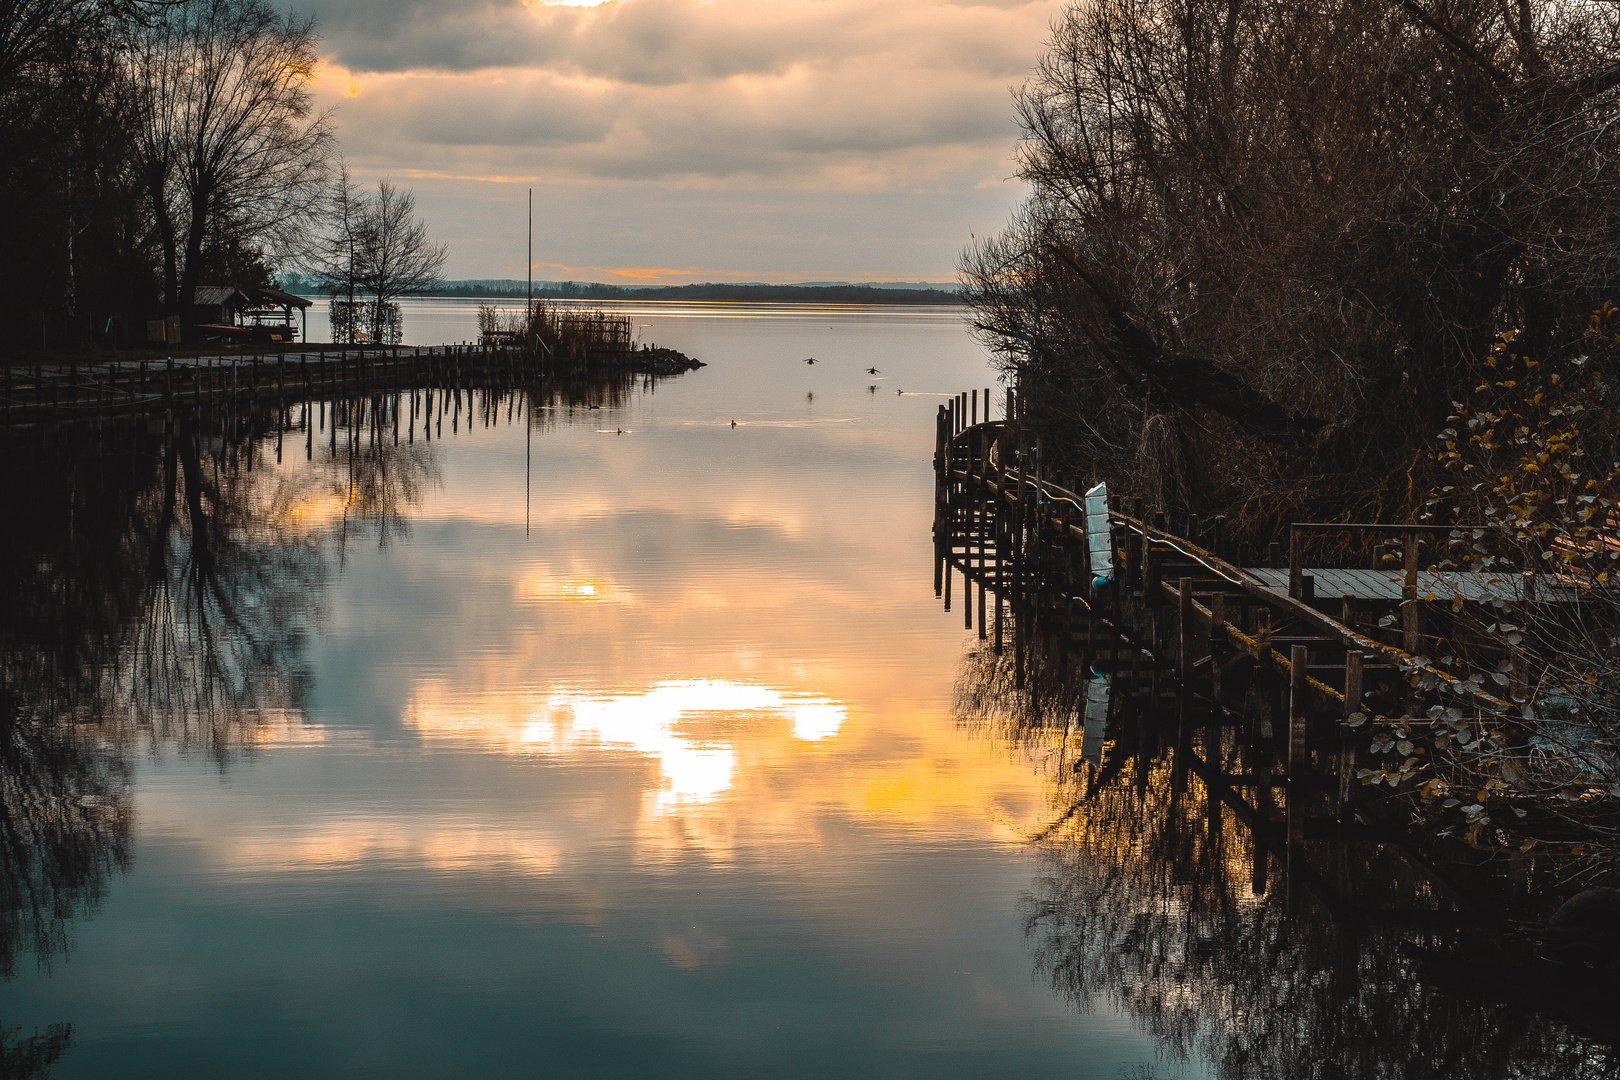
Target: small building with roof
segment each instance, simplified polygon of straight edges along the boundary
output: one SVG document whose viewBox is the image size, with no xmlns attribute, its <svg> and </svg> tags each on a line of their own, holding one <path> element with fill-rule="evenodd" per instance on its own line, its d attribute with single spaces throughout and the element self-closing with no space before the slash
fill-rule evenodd
<svg viewBox="0 0 1620 1080">
<path fill-rule="evenodd" d="M 199 331 L 217 338 L 257 341 L 288 342 L 307 339 L 307 309 L 313 305 L 308 299 L 270 287 L 239 288 L 234 286 L 198 285 L 190 321 Z"/>
</svg>

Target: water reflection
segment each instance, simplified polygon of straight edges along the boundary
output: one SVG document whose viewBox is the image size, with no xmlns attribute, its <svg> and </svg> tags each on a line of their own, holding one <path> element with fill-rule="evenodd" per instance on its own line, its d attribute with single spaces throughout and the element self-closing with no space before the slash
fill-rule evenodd
<svg viewBox="0 0 1620 1080">
<path fill-rule="evenodd" d="M 1277 842 L 1282 830 L 1262 822 L 1261 836 L 1222 789 L 1246 764 L 1236 732 L 1145 678 L 1113 677 L 1104 739 L 1093 730 L 1102 680 L 1062 679 L 1057 664 L 1032 660 L 1025 687 L 1015 687 L 1014 657 L 984 646 L 967 656 L 958 689 L 958 709 L 976 727 L 1020 739 L 1038 755 L 1052 784 L 1052 821 L 1033 835 L 1043 869 L 1025 905 L 1025 930 L 1038 973 L 1077 1010 L 1106 1006 L 1126 1011 L 1177 1060 L 1207 1059 L 1222 1077 L 1578 1077 L 1614 1075 L 1620 1030 L 1620 993 L 1603 975 L 1545 962 L 1523 919 L 1545 919 L 1554 898 L 1537 894 L 1526 861 L 1509 866 L 1458 859 L 1434 866 L 1404 840 L 1333 827 L 1313 830 L 1293 855 Z"/>
<path fill-rule="evenodd" d="M 627 750 L 658 763 L 659 779 L 650 792 L 653 811 L 663 813 L 696 807 L 714 800 L 731 787 L 738 763 L 738 733 L 761 723 L 787 725 L 794 739 L 812 742 L 836 736 L 846 717 L 846 706 L 829 698 L 725 679 L 713 678 L 658 682 L 646 690 L 607 694 L 582 688 L 566 688 L 522 702 L 514 715 L 502 717 L 477 704 L 459 707 L 444 698 L 441 686 L 425 686 L 419 691 L 408 720 L 425 734 L 470 736 L 508 750 L 566 755 L 585 749 Z"/>
<path fill-rule="evenodd" d="M 1078 1018 L 1028 976 L 1015 905 L 1030 871 L 1022 836 L 1040 815 L 1042 790 L 1021 758 L 964 737 L 948 711 L 961 632 L 930 616 L 926 584 L 930 399 L 867 394 L 864 367 L 901 372 L 907 387 L 980 378 L 983 361 L 957 327 L 894 315 L 883 332 L 785 324 L 767 336 L 732 318 L 699 351 L 713 366 L 683 381 L 533 401 L 453 390 L 270 408 L 262 418 L 215 416 L 192 432 L 213 579 L 199 620 L 186 463 L 162 421 L 122 435 L 87 424 L 40 455 L 81 444 L 79 477 L 130 475 L 148 524 L 160 520 L 167 486 L 175 503 L 162 565 L 183 670 L 215 651 L 223 677 L 189 726 L 130 708 L 128 664 L 118 693 L 79 691 L 75 710 L 132 769 L 135 856 L 95 918 L 73 923 L 74 963 L 0 985 L 0 1006 L 25 1037 L 76 1024 L 59 1076 L 166 1075 L 178 1059 L 252 1075 L 531 1075 L 538 1060 L 561 1076 L 994 1075 L 1012 1068 L 1108 1080 L 1149 1046 L 1112 1017 Z M 125 658 L 152 596 L 147 526 L 114 530 L 132 550 L 129 595 L 100 655 Z M 263 591 L 253 580 L 259 544 L 283 551 L 289 596 Z M 805 391 L 813 389 L 822 423 L 803 423 Z M 257 672 L 252 657 L 281 647 L 274 671 Z M 207 708 L 238 723 L 203 726 Z M 100 453 L 121 437 L 135 452 Z"/>
<path fill-rule="evenodd" d="M 221 763 L 253 746 L 257 732 L 271 723 L 298 725 L 309 671 L 303 651 L 321 616 L 320 599 L 330 553 L 357 536 L 398 537 L 434 466 L 425 448 L 393 446 L 375 430 L 386 404 L 354 401 L 315 414 L 309 408 L 187 421 L 155 419 L 34 430 L 6 447 L 4 470 L 12 517 L 0 535 L 0 940 L 0 973 L 10 977 L 25 954 L 43 963 L 69 952 L 68 924 L 100 903 L 110 876 L 128 862 L 132 811 L 129 752 L 161 744 L 210 753 Z M 310 467 L 278 466 L 282 439 L 301 427 L 343 432 L 344 447 Z M 42 1059 L 46 1042 L 16 1052 Z"/>
<path fill-rule="evenodd" d="M 250 740 L 253 722 L 300 714 L 307 681 L 306 642 L 320 618 L 320 597 L 330 554 L 367 535 L 384 544 L 405 533 L 407 514 L 435 473 L 431 449 L 393 445 L 380 430 L 394 402 L 379 400 L 286 410 L 200 422 L 151 420 L 36 433 L 33 447 L 11 447 L 5 471 L 15 516 L 0 553 L 0 681 L 21 714 L 96 720 L 173 744 L 227 755 Z M 330 434 L 330 450 L 297 467 L 278 464 L 284 439 L 300 432 Z"/>
<path fill-rule="evenodd" d="M 127 763 L 119 752 L 81 725 L 57 723 L 47 716 L 21 713 L 14 695 L 0 693 L 0 976 L 11 977 L 26 956 L 46 966 L 69 952 L 68 924 L 76 916 L 95 907 L 102 899 L 110 876 L 127 863 L 131 807 Z"/>
</svg>

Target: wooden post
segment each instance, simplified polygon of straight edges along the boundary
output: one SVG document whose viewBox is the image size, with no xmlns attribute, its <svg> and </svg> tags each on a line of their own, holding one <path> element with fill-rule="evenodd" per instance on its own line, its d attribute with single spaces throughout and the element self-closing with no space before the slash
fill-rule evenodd
<svg viewBox="0 0 1620 1080">
<path fill-rule="evenodd" d="M 1303 556 L 1301 530 L 1295 526 L 1289 525 L 1289 576 L 1288 593 L 1291 598 L 1298 599 L 1302 597 Z"/>
<path fill-rule="evenodd" d="M 995 611 L 994 642 L 994 654 L 1000 656 L 1003 650 L 1004 624 L 1004 599 L 999 591 L 995 597 L 994 603 Z"/>
<path fill-rule="evenodd" d="M 1350 813 L 1355 767 L 1355 741 L 1342 727 L 1339 767 L 1339 803 L 1341 820 L 1346 820 Z M 1350 650 L 1346 655 L 1346 669 L 1344 715 L 1346 719 L 1360 711 L 1364 689 L 1363 652 Z"/>
<path fill-rule="evenodd" d="M 1144 601 L 1150 604 L 1157 603 L 1160 580 L 1160 568 L 1153 554 L 1151 539 L 1145 532 L 1142 537 L 1142 570 L 1140 586 Z"/>
<path fill-rule="evenodd" d="M 1275 540 L 1268 543 L 1268 567 L 1271 569 L 1279 569 L 1281 564 L 1281 544 Z"/>
<path fill-rule="evenodd" d="M 1218 701 L 1222 695 L 1220 675 L 1220 667 L 1217 656 L 1217 651 L 1223 651 L 1224 639 L 1224 628 L 1226 623 L 1225 604 L 1226 597 L 1224 593 L 1217 591 L 1211 596 L 1210 605 L 1211 612 L 1209 630 L 1206 640 L 1206 649 L 1210 659 L 1211 697 Z"/>
<path fill-rule="evenodd" d="M 934 585 L 936 597 L 942 596 L 944 568 L 948 523 L 946 515 L 947 473 L 946 449 L 947 445 L 947 408 L 941 403 L 936 411 L 936 446 L 935 451 L 936 489 L 935 493 L 936 509 L 934 524 L 935 553 L 934 566 Z"/>
<path fill-rule="evenodd" d="M 985 547 L 984 533 L 988 520 L 988 509 L 980 497 L 980 514 L 977 539 L 977 562 L 980 578 L 978 592 L 978 636 L 981 641 L 987 638 L 986 614 L 987 599 L 986 594 Z"/>
<path fill-rule="evenodd" d="M 1309 771 L 1309 753 L 1306 739 L 1310 689 L 1308 681 L 1308 648 L 1302 644 L 1290 647 L 1290 689 L 1288 767 L 1289 789 L 1287 815 L 1288 842 L 1292 846 L 1303 840 L 1305 810 L 1304 805 L 1306 778 Z"/>
<path fill-rule="evenodd" d="M 1191 577 L 1181 577 L 1178 584 L 1179 676 L 1184 685 L 1190 681 L 1193 663 L 1196 659 L 1196 648 L 1193 642 L 1193 636 L 1195 619 L 1193 609 L 1192 581 Z"/>
</svg>

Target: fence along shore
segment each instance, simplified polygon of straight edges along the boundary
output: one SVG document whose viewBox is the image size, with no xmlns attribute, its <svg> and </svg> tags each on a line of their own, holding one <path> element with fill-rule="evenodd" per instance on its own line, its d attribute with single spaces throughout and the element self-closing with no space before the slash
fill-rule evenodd
<svg viewBox="0 0 1620 1080">
<path fill-rule="evenodd" d="M 434 386 L 494 389 L 556 379 L 574 379 L 612 373 L 669 375 L 701 365 L 669 349 L 643 346 L 615 338 L 616 347 L 535 349 L 507 339 L 433 346 L 372 345 L 292 346 L 275 352 L 174 356 L 157 359 L 102 359 L 5 366 L 0 393 L 0 421 L 4 426 L 121 413 L 241 405 Z"/>
<path fill-rule="evenodd" d="M 1441 870 L 1362 782 L 1354 720 L 1364 710 L 1411 707 L 1420 684 L 1469 708 L 1502 715 L 1515 703 L 1446 673 L 1440 662 L 1456 628 L 1453 606 L 1502 596 L 1556 601 L 1569 586 L 1554 576 L 1423 570 L 1423 551 L 1455 539 L 1459 529 L 1418 524 L 1296 523 L 1285 541 L 1233 549 L 1219 520 L 1186 519 L 1173 528 L 1163 512 L 1145 512 L 1140 500 L 1106 496 L 1104 532 L 1086 526 L 1086 495 L 1042 474 L 1038 449 L 1023 442 L 1016 393 L 1008 390 L 1004 420 L 989 420 L 990 390 L 962 392 L 937 411 L 934 586 L 947 611 L 960 602 L 965 622 L 994 657 L 1010 646 L 1009 676 L 1038 716 L 1042 693 L 1081 715 L 1083 761 L 1099 769 L 1124 717 L 1172 732 L 1179 774 L 1189 770 L 1257 836 L 1254 888 L 1265 892 L 1267 849 L 1336 917 L 1388 922 L 1433 920 L 1440 913 L 1359 913 L 1345 891 L 1306 856 L 1307 840 L 1369 838 L 1397 846 L 1464 922 L 1484 909 Z M 1308 566 L 1328 548 L 1371 551 L 1368 566 Z M 1244 766 L 1236 773 L 1227 767 L 1222 731 L 1231 735 Z M 1511 672 L 1514 691 L 1535 676 L 1519 663 Z M 1106 554 L 1106 573 L 1093 564 L 1092 544 Z M 1201 756 L 1193 745 L 1199 731 L 1211 750 Z M 1529 857 L 1509 860 L 1522 876 Z M 1263 566 L 1244 565 L 1264 551 Z"/>
</svg>

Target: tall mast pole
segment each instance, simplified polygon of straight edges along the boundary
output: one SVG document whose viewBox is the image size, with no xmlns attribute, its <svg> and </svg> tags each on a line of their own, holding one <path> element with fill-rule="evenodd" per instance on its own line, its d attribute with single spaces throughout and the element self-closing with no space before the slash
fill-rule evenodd
<svg viewBox="0 0 1620 1080">
<path fill-rule="evenodd" d="M 532 293 L 532 186 L 528 190 L 528 220 L 526 270 L 528 284 L 525 334 L 531 333 L 533 322 Z M 530 506 L 532 446 L 532 413 L 527 418 L 525 424 L 525 533 L 527 538 L 530 531 Z"/>
</svg>

